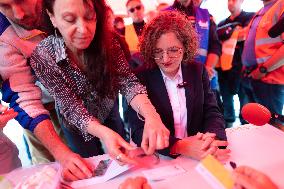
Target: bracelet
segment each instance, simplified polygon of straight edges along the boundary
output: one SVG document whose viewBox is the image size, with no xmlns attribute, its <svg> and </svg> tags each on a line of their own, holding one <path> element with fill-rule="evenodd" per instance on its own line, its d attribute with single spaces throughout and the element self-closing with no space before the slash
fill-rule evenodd
<svg viewBox="0 0 284 189">
<path fill-rule="evenodd" d="M 144 121 L 145 121 L 145 118 L 144 117 L 140 115 L 140 109 L 141 105 L 138 105 L 137 109 L 138 111 L 136 113 L 139 120 Z"/>
<path fill-rule="evenodd" d="M 153 106 L 151 107 L 155 110 L 154 106 L 152 105 L 150 101 L 145 101 L 147 102 L 142 103 L 139 105 L 137 107 L 137 113 L 136 111 L 138 119 L 142 121 L 145 121 L 145 119 L 140 113 L 140 111 L 141 105 L 148 105 L 146 104 Z"/>
</svg>

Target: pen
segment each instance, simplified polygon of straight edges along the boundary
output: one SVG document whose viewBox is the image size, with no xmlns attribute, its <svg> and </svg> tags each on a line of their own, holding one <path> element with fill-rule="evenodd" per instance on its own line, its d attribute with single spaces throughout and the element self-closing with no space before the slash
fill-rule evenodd
<svg viewBox="0 0 284 189">
<path fill-rule="evenodd" d="M 231 161 L 229 163 L 232 168 L 235 169 L 237 166 L 235 162 Z"/>
</svg>

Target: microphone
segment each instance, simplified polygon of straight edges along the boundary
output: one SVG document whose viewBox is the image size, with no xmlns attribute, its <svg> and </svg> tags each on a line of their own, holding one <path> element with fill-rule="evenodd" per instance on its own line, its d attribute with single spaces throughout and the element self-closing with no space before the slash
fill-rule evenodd
<svg viewBox="0 0 284 189">
<path fill-rule="evenodd" d="M 275 113 L 271 113 L 267 108 L 260 104 L 256 103 L 249 103 L 245 105 L 244 105 L 241 111 L 241 114 L 243 118 L 244 119 L 249 123 L 253 124 L 257 126 L 261 126 L 266 124 L 268 123 L 277 127 L 279 127 L 283 126 L 282 124 L 284 121 L 284 116 Z"/>
<path fill-rule="evenodd" d="M 284 17 L 282 18 L 273 26 L 269 29 L 268 34 L 271 38 L 275 38 L 280 35 L 284 32 Z"/>
<path fill-rule="evenodd" d="M 178 84 L 177 83 L 177 88 L 183 88 L 187 86 L 189 84 L 187 82 L 183 82 Z"/>
</svg>

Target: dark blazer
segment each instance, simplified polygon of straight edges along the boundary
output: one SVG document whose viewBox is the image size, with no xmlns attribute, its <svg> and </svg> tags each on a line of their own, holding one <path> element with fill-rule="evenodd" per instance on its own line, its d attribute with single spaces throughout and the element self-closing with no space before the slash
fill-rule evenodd
<svg viewBox="0 0 284 189">
<path fill-rule="evenodd" d="M 208 75 L 204 67 L 201 63 L 191 63 L 187 64 L 182 64 L 181 68 L 184 82 L 187 82 L 185 89 L 187 113 L 187 132 L 189 137 L 200 132 L 207 132 L 216 133 L 219 140 L 226 140 L 225 123 L 222 115 L 217 105 L 216 98 L 210 88 L 210 84 Z M 149 98 L 159 114 L 163 122 L 170 132 L 170 147 L 179 139 L 175 138 L 173 113 L 170 102 L 160 69 L 158 67 L 138 73 L 137 76 L 140 80 L 142 84 L 146 86 Z M 141 144 L 143 134 L 144 122 L 138 119 L 135 111 L 130 107 L 128 113 L 129 119 L 129 124 L 131 128 L 132 138 L 135 143 L 139 145 Z M 160 151 L 161 154 L 169 155 L 169 148 Z"/>
</svg>

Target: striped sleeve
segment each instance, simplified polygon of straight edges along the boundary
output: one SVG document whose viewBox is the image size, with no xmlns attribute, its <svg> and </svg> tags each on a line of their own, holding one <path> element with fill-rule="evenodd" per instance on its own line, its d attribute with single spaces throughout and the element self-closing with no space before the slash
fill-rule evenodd
<svg viewBox="0 0 284 189">
<path fill-rule="evenodd" d="M 3 80 L 2 89 L 2 100 L 8 103 L 10 107 L 14 109 L 18 114 L 16 119 L 24 129 L 28 129 L 33 132 L 36 126 L 41 122 L 46 119 L 50 119 L 48 111 L 43 107 L 41 100 L 41 92 L 39 88 L 35 85 L 35 79 L 32 74 L 31 69 L 27 63 L 26 57 L 15 47 L 10 44 L 6 43 L 0 39 L 0 73 Z"/>
</svg>

